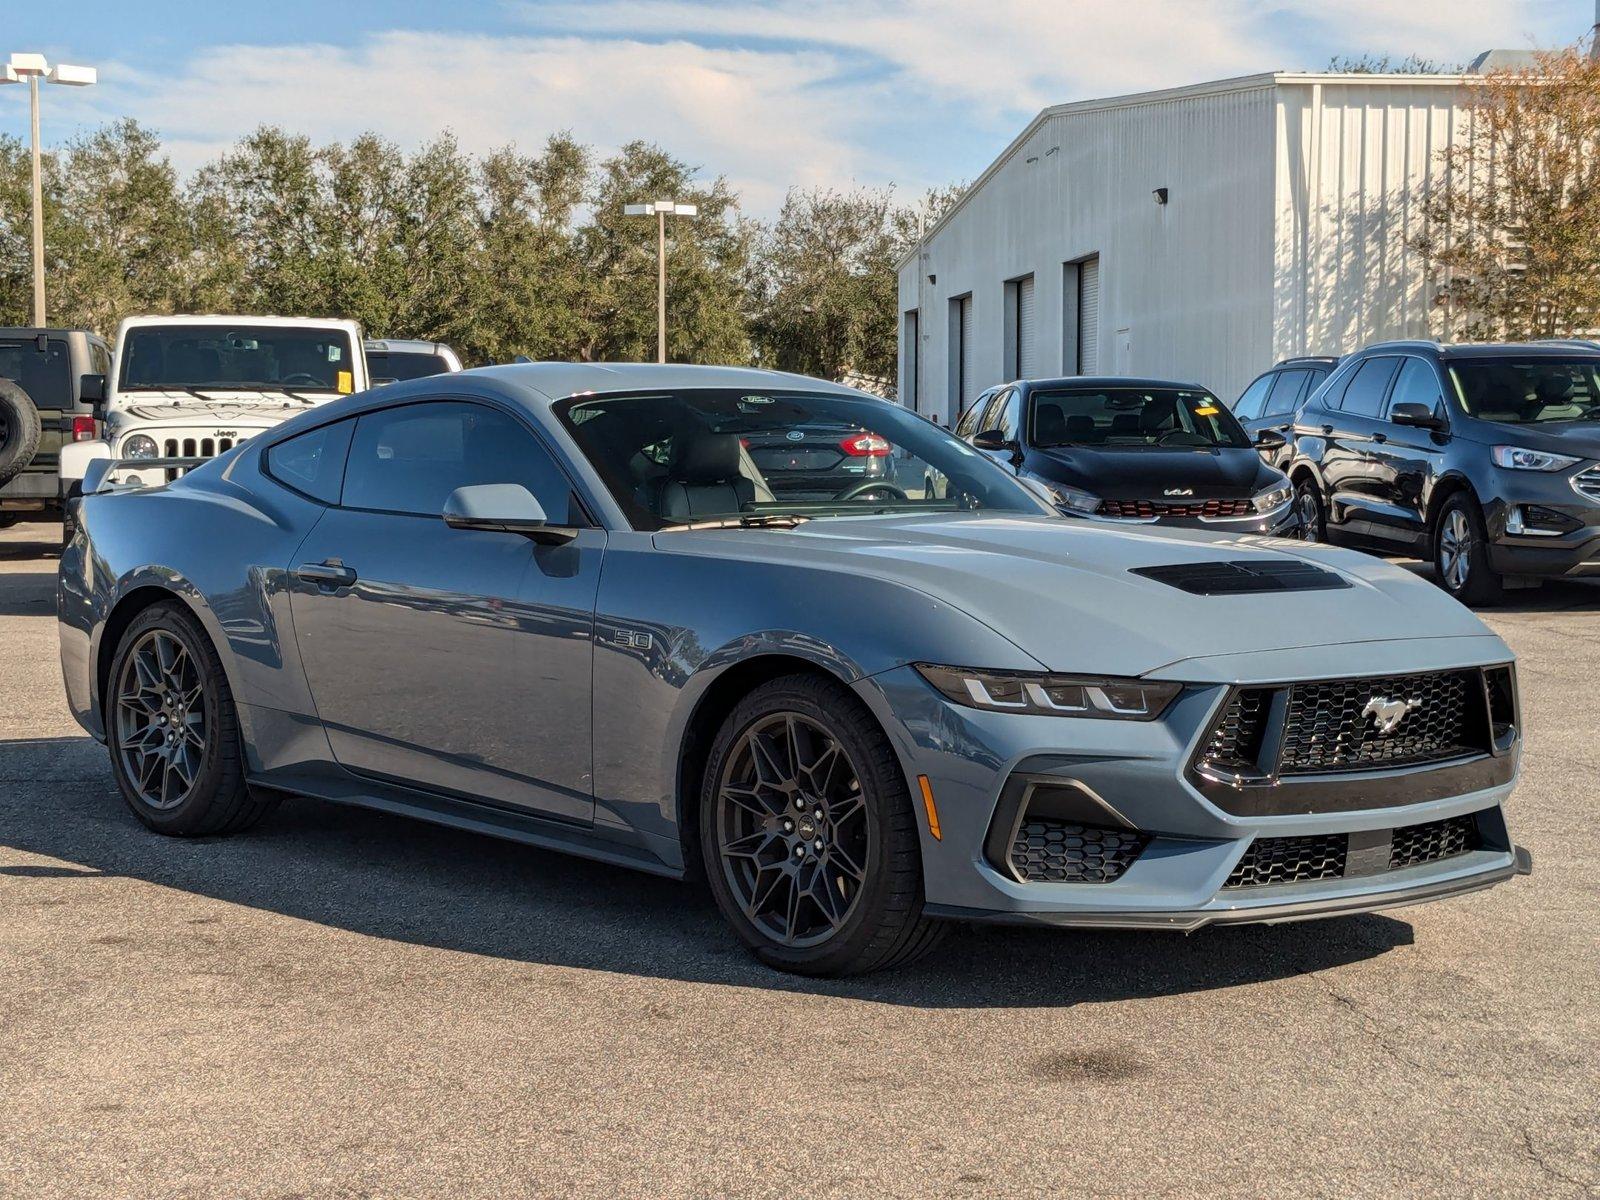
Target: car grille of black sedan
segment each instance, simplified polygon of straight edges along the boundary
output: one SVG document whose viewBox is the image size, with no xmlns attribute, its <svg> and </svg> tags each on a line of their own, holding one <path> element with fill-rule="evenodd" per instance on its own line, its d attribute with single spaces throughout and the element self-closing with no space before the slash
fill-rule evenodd
<svg viewBox="0 0 1600 1200">
<path fill-rule="evenodd" d="M 1182 503 L 1142 500 L 1103 500 L 1098 510 L 1101 515 L 1123 518 L 1183 517 L 1189 518 L 1206 517 L 1240 517 L 1252 515 L 1255 511 L 1252 500 L 1247 499 L 1207 499 Z"/>
<path fill-rule="evenodd" d="M 1254 778 L 1310 775 L 1415 766 L 1489 752 L 1490 729 L 1482 671 L 1471 669 L 1409 675 L 1303 682 L 1273 687 L 1247 687 L 1234 690 L 1202 747 L 1196 766 L 1209 776 Z"/>
<path fill-rule="evenodd" d="M 1223 885 L 1227 889 L 1310 882 L 1353 875 L 1372 875 L 1442 861 L 1478 849 L 1482 844 L 1476 817 L 1469 815 L 1382 831 L 1314 836 L 1256 838 Z M 1359 859 L 1352 851 L 1351 837 L 1360 837 L 1379 857 Z"/>
<path fill-rule="evenodd" d="M 1010 850 L 1011 865 L 1020 879 L 1027 882 L 1105 883 L 1114 881 L 1122 875 L 1148 844 L 1149 836 L 1134 830 L 1101 828 L 1042 818 L 1025 820 L 1016 830 Z"/>
</svg>

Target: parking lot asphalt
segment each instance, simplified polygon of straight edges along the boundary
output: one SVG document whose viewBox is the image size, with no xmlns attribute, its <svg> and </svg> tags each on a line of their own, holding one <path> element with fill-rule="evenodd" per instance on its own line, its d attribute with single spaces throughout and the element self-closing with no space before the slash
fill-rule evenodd
<svg viewBox="0 0 1600 1200">
<path fill-rule="evenodd" d="M 1509 812 L 1516 837 L 1535 854 L 1536 874 L 1481 894 L 1381 915 L 1177 935 L 961 928 L 916 968 L 860 980 L 814 983 L 773 974 L 749 960 L 700 893 L 682 885 L 374 813 L 292 800 L 257 831 L 229 840 L 171 841 L 146 832 L 122 806 L 102 749 L 69 719 L 60 683 L 53 616 L 55 526 L 23 525 L 0 534 L 0 1194 L 11 1196 L 976 1195 L 1580 1196 L 1600 1194 L 1600 706 L 1600 587 L 1552 587 L 1487 616 L 1519 655 L 1527 733 L 1523 781 Z"/>
</svg>

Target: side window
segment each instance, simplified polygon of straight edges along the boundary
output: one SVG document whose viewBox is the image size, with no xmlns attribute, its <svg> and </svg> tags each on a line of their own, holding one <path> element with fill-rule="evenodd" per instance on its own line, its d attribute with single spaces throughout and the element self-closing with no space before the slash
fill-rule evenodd
<svg viewBox="0 0 1600 1200">
<path fill-rule="evenodd" d="M 351 444 L 341 503 L 344 507 L 437 517 L 450 494 L 459 487 L 492 483 L 521 483 L 533 494 L 553 522 L 569 520 L 571 489 L 566 477 L 530 431 L 512 417 L 488 406 L 462 401 L 436 401 L 379 410 L 359 417 Z"/>
<path fill-rule="evenodd" d="M 996 430 L 1013 437 L 1015 430 L 1015 408 L 1017 397 L 1015 389 L 1000 390 L 991 401 L 979 426 L 980 431 Z"/>
<path fill-rule="evenodd" d="M 1399 366 L 1400 360 L 1390 355 L 1366 360 L 1356 369 L 1344 394 L 1342 410 L 1354 416 L 1377 418 L 1382 410 L 1386 391 Z"/>
<path fill-rule="evenodd" d="M 993 422 L 993 427 L 1009 440 L 1016 440 L 1020 439 L 1022 394 L 1018 389 L 1013 388 L 1004 393 L 998 403 L 997 414 Z"/>
<path fill-rule="evenodd" d="M 339 503 L 347 452 L 356 420 L 345 420 L 306 432 L 268 447 L 264 455 L 267 474 L 289 487 L 324 504 L 335 505 Z"/>
<path fill-rule="evenodd" d="M 1419 403 L 1434 411 L 1442 402 L 1443 396 L 1437 374 L 1431 364 L 1419 358 L 1407 357 L 1404 361 L 1390 399 L 1390 409 L 1395 404 L 1403 402 Z"/>
<path fill-rule="evenodd" d="M 1292 413 L 1303 395 L 1310 372 L 1303 370 L 1292 370 L 1279 373 L 1266 403 L 1264 416 L 1280 416 Z"/>
<path fill-rule="evenodd" d="M 992 397 L 992 393 L 984 393 L 977 398 L 962 416 L 955 430 L 957 437 L 968 438 L 978 431 L 981 418 Z"/>
<path fill-rule="evenodd" d="M 1256 379 L 1235 402 L 1233 407 L 1234 415 L 1240 420 L 1250 420 L 1261 416 L 1265 400 L 1278 374 L 1270 372 Z"/>
<path fill-rule="evenodd" d="M 109 349 L 105 346 L 98 342 L 90 342 L 89 347 L 91 370 L 95 373 L 110 377 L 111 373 L 112 359 Z"/>
</svg>

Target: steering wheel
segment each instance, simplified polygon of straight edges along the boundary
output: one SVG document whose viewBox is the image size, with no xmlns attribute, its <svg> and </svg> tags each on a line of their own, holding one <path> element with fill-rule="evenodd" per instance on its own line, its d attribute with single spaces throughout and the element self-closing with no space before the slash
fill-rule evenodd
<svg viewBox="0 0 1600 1200">
<path fill-rule="evenodd" d="M 837 501 L 845 501 L 854 500 L 875 493 L 879 494 L 877 498 L 902 501 L 910 499 L 903 489 L 891 483 L 869 480 L 864 480 L 839 493 L 833 498 Z"/>
<path fill-rule="evenodd" d="M 282 378 L 279 382 L 285 385 L 324 386 L 321 380 L 309 373 L 298 373 Z"/>
</svg>

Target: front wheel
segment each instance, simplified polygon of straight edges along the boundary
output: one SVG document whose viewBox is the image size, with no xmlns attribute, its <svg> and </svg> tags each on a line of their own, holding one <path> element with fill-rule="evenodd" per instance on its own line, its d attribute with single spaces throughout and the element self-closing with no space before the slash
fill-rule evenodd
<svg viewBox="0 0 1600 1200">
<path fill-rule="evenodd" d="M 1503 579 L 1489 564 L 1487 539 L 1483 519 L 1477 504 L 1464 492 L 1449 498 L 1435 528 L 1433 559 L 1439 582 L 1456 599 L 1467 605 L 1486 605 L 1496 603 L 1503 594 Z"/>
<path fill-rule="evenodd" d="M 1299 519 L 1299 538 L 1312 543 L 1326 541 L 1326 520 L 1319 489 L 1312 479 L 1303 479 L 1295 487 L 1296 512 Z"/>
<path fill-rule="evenodd" d="M 121 637 L 111 671 L 106 706 L 106 729 L 115 778 L 127 804 L 140 821 L 156 832 L 177 836 L 231 834 L 255 824 L 276 805 L 275 797 L 252 793 L 246 783 L 237 713 L 220 660 L 206 633 L 187 609 L 175 601 L 158 603 L 138 614 Z"/>
<path fill-rule="evenodd" d="M 849 691 L 821 677 L 798 675 L 771 681 L 748 695 L 725 720 L 709 756 L 700 806 L 700 841 L 711 891 L 722 914 L 762 962 L 779 969 L 816 977 L 856 974 L 909 962 L 935 946 L 943 927 L 924 916 L 920 845 L 910 794 L 891 746 L 869 713 Z"/>
</svg>

